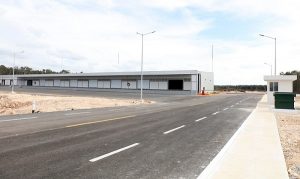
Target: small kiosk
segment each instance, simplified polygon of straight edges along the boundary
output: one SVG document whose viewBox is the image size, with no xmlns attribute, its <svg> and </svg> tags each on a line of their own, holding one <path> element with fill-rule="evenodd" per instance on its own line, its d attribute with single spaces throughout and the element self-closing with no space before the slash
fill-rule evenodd
<svg viewBox="0 0 300 179">
<path fill-rule="evenodd" d="M 267 93 L 268 103 L 272 105 L 274 105 L 274 95 L 273 97 L 274 92 L 293 92 L 293 81 L 297 80 L 297 76 L 295 75 L 272 75 L 274 76 L 268 75 L 270 76 L 264 76 L 264 81 L 268 82 L 267 83 Z"/>
</svg>

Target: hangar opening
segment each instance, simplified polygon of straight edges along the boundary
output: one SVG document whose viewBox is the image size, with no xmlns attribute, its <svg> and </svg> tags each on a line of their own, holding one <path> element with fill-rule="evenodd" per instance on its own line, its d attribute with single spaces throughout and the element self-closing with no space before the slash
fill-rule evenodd
<svg viewBox="0 0 300 179">
<path fill-rule="evenodd" d="M 183 80 L 169 80 L 169 90 L 183 90 Z"/>
<path fill-rule="evenodd" d="M 33 85 L 33 81 L 31 80 L 27 80 L 27 86 L 32 86 Z"/>
</svg>

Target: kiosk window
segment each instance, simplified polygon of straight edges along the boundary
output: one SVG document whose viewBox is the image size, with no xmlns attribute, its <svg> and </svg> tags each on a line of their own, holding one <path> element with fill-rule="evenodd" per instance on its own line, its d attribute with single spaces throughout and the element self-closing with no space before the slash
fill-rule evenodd
<svg viewBox="0 0 300 179">
<path fill-rule="evenodd" d="M 271 91 L 278 91 L 278 82 L 270 82 L 270 88 L 269 86 L 270 90 Z M 274 88 L 274 89 L 273 90 L 273 88 Z"/>
</svg>

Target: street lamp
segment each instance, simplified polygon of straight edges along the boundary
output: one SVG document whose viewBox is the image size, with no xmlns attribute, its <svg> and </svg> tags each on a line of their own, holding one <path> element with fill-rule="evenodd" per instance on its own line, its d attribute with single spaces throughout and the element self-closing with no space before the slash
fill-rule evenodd
<svg viewBox="0 0 300 179">
<path fill-rule="evenodd" d="M 274 74 L 276 77 L 276 37 L 272 37 L 261 34 L 259 34 L 260 36 L 265 37 L 271 39 L 273 39 L 275 42 L 275 64 L 274 62 L 275 65 L 274 70 Z"/>
<path fill-rule="evenodd" d="M 15 52 L 14 50 L 13 55 L 13 61 L 14 59 L 13 64 L 13 79 L 12 84 L 13 82 L 12 87 L 12 91 L 10 92 L 14 93 L 14 87 L 15 79 L 14 75 L 15 63 L 15 59 L 16 53 L 21 53 L 19 54 L 24 53 L 24 50 L 23 50 L 19 52 Z"/>
<path fill-rule="evenodd" d="M 270 66 L 271 72 L 271 76 L 272 74 L 272 65 L 267 63 L 263 63 L 266 65 Z M 275 89 L 275 83 L 273 81 L 272 85 L 273 83 L 272 87 L 273 85 L 273 92 Z"/>
<path fill-rule="evenodd" d="M 137 32 L 137 35 L 140 35 L 142 38 L 142 44 L 141 59 L 141 83 L 140 96 L 142 104 L 143 102 L 143 40 L 144 36 L 151 34 L 156 32 L 157 31 L 154 31 L 146 33 L 141 33 Z"/>
<path fill-rule="evenodd" d="M 271 72 L 271 76 L 272 74 L 272 65 L 267 63 L 263 63 L 266 65 L 270 66 Z"/>
</svg>

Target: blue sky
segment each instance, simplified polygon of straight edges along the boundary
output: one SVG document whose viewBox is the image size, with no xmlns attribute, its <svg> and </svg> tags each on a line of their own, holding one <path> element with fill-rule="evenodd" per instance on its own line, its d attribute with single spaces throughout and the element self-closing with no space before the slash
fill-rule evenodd
<svg viewBox="0 0 300 179">
<path fill-rule="evenodd" d="M 218 0 L 163 0 L 142 0 L 138 1 L 128 0 L 117 1 L 111 0 L 13 0 L 0 0 L 0 63 L 12 67 L 12 53 L 24 50 L 24 54 L 17 54 L 16 65 L 21 66 L 27 65 L 38 69 L 49 68 L 59 71 L 63 68 L 75 72 L 130 71 L 136 71 L 140 69 L 141 38 L 135 32 L 149 32 L 156 29 L 156 33 L 146 36 L 144 41 L 145 49 L 145 70 L 178 70 L 193 69 L 207 71 L 211 71 L 211 45 L 214 44 L 214 68 L 216 84 L 264 84 L 263 75 L 268 74 L 270 70 L 264 63 L 274 64 L 274 44 L 272 40 L 260 37 L 260 33 L 273 36 L 278 38 L 277 71 L 300 70 L 300 39 L 296 38 L 300 30 L 300 26 L 298 22 L 300 3 L 296 0 L 281 1 L 277 0 L 254 0 L 250 1 L 230 0 L 226 1 Z M 120 53 L 120 64 L 117 63 L 117 53 Z"/>
</svg>

